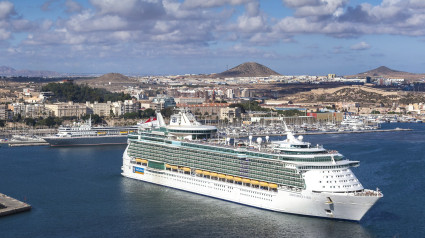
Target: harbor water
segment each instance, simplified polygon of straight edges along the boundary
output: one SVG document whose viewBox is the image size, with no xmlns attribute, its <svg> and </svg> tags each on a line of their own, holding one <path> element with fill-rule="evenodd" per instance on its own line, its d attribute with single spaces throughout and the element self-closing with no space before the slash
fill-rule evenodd
<svg viewBox="0 0 425 238">
<path fill-rule="evenodd" d="M 415 130 L 378 133 L 350 134 L 309 135 L 304 136 L 304 140 L 317 144 L 323 144 L 325 148 L 337 150 L 350 159 L 360 161 L 360 167 L 352 169 L 365 188 L 374 189 L 378 186 L 385 195 L 366 215 L 359 223 L 307 217 L 267 211 L 133 180 L 121 176 L 122 156 L 125 146 L 72 147 L 54 148 L 46 146 L 22 147 L 7 147 L 3 145 L 0 149 L 0 192 L 30 204 L 33 209 L 29 212 L 0 218 L 0 237 L 256 237 L 425 237 L 425 124 L 384 124 L 382 128 L 411 128 Z"/>
</svg>

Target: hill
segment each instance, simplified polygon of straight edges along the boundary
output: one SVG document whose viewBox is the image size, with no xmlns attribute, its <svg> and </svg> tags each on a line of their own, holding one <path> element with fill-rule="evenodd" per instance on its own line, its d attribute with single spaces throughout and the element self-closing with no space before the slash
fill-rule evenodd
<svg viewBox="0 0 425 238">
<path fill-rule="evenodd" d="M 53 101 L 67 102 L 70 101 L 83 103 L 87 101 L 93 102 L 96 101 L 100 102 L 113 101 L 121 101 L 131 99 L 130 95 L 122 93 L 113 93 L 105 89 L 93 88 L 86 85 L 78 85 L 71 82 L 66 82 L 64 83 L 50 83 L 42 87 L 42 91 L 48 91 L 53 93 L 53 96 L 48 100 Z"/>
<path fill-rule="evenodd" d="M 108 73 L 98 77 L 75 81 L 79 84 L 89 84 L 96 87 L 103 87 L 111 85 L 135 84 L 137 81 L 126 76 L 118 73 Z"/>
<path fill-rule="evenodd" d="M 0 76 L 11 77 L 57 77 L 64 76 L 64 74 L 58 73 L 59 72 L 40 70 L 25 70 L 27 69 L 21 70 L 17 70 L 11 67 L 5 66 L 0 66 Z"/>
<path fill-rule="evenodd" d="M 288 95 L 283 99 L 292 101 L 303 102 L 350 102 L 371 103 L 375 104 L 380 103 L 383 105 L 390 106 L 394 103 L 401 103 L 406 104 L 423 102 L 425 98 L 423 94 L 416 94 L 408 93 L 397 91 L 387 91 L 370 87 L 362 86 L 340 86 L 342 87 L 324 89 L 322 88 L 313 90 L 310 92 L 304 92 L 294 95 Z"/>
<path fill-rule="evenodd" d="M 267 77 L 271 75 L 280 75 L 280 74 L 263 65 L 259 64 L 255 62 L 247 62 L 225 71 L 221 73 L 211 75 L 211 77 L 223 78 L 234 77 Z"/>
<path fill-rule="evenodd" d="M 385 66 L 379 66 L 381 67 L 361 73 L 355 75 L 347 76 L 346 77 L 350 78 L 354 77 L 363 78 L 368 77 L 375 78 L 379 77 L 388 78 L 401 78 L 415 80 L 425 77 L 425 74 L 417 74 L 406 72 L 394 70 L 389 68 Z"/>
<path fill-rule="evenodd" d="M 96 77 L 96 81 L 101 82 L 110 83 L 108 82 L 115 83 L 134 83 L 134 80 L 132 80 L 128 77 L 124 75 L 117 73 L 107 73 L 109 74 L 105 74 L 97 78 Z"/>
</svg>

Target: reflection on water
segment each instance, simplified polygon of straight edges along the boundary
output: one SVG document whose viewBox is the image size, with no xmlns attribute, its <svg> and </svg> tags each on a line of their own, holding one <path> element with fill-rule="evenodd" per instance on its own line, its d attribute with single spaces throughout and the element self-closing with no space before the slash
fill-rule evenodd
<svg viewBox="0 0 425 238">
<path fill-rule="evenodd" d="M 122 207 L 125 212 L 132 215 L 137 222 L 127 229 L 135 229 L 135 232 L 143 232 L 147 234 L 176 235 L 183 234 L 196 237 L 210 236 L 227 237 L 328 237 L 344 236 L 348 230 L 351 237 L 371 237 L 370 233 L 359 223 L 324 219 L 301 216 L 268 211 L 216 199 L 143 182 L 122 177 L 120 187 L 123 198 Z"/>
</svg>

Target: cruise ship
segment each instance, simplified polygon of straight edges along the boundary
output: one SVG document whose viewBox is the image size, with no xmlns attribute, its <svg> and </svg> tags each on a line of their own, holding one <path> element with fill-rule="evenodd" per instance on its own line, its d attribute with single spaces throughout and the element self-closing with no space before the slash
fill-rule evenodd
<svg viewBox="0 0 425 238">
<path fill-rule="evenodd" d="M 91 119 L 86 121 L 86 122 L 72 126 L 60 126 L 56 135 L 44 137 L 42 138 L 52 146 L 78 146 L 101 145 L 127 144 L 128 134 L 132 133 L 137 132 L 139 125 L 124 127 L 92 127 L 91 123 Z"/>
<path fill-rule="evenodd" d="M 287 138 L 281 141 L 271 141 L 258 138 L 253 142 L 251 135 L 245 145 L 233 142 L 229 137 L 217 138 L 217 127 L 201 125 L 190 112 L 182 109 L 170 117 L 170 122 L 167 126 L 160 113 L 157 114 L 158 126 L 139 129 L 137 133 L 129 134 L 128 145 L 123 155 L 122 175 L 126 177 L 237 203 L 250 206 L 279 212 L 334 219 L 359 221 L 367 212 L 383 195 L 379 189 L 373 190 L 365 189 L 350 168 L 359 166 L 359 161 L 351 161 L 336 151 L 326 149 L 319 145 L 314 146 L 303 140 L 302 136 L 296 137 L 286 126 Z"/>
</svg>

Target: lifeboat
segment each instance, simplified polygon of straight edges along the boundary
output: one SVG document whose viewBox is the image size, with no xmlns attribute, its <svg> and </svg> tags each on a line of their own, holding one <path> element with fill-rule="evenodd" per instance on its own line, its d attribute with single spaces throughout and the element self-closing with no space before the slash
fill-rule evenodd
<svg viewBox="0 0 425 238">
<path fill-rule="evenodd" d="M 260 183 L 260 182 L 255 180 L 251 180 L 251 184 L 254 185 L 259 185 Z"/>
<path fill-rule="evenodd" d="M 142 158 L 141 163 L 148 163 L 148 160 L 144 159 L 143 160 Z"/>
<path fill-rule="evenodd" d="M 278 186 L 279 185 L 270 183 L 269 186 L 270 188 L 275 189 L 278 187 Z"/>
<path fill-rule="evenodd" d="M 167 167 L 165 168 L 171 168 L 172 166 L 168 164 L 164 165 Z"/>
<path fill-rule="evenodd" d="M 234 177 L 234 181 L 237 182 L 243 181 L 242 180 L 242 178 L 238 177 Z"/>
<path fill-rule="evenodd" d="M 188 172 L 192 171 L 191 170 L 191 169 L 187 167 L 183 167 L 183 171 Z"/>
<path fill-rule="evenodd" d="M 210 176 L 211 173 L 207 171 L 205 171 L 202 173 L 206 176 Z"/>
<path fill-rule="evenodd" d="M 227 175 L 225 178 L 228 180 L 233 180 L 235 178 L 233 176 Z"/>
<path fill-rule="evenodd" d="M 195 173 L 199 174 L 203 174 L 203 171 L 201 170 L 195 170 Z"/>
<path fill-rule="evenodd" d="M 251 183 L 251 180 L 249 179 L 242 179 L 242 182 L 245 183 Z"/>
<path fill-rule="evenodd" d="M 142 163 L 143 160 L 139 158 L 136 158 L 135 161 L 139 163 Z"/>
<path fill-rule="evenodd" d="M 214 172 L 211 172 L 210 176 L 213 177 L 217 177 L 218 174 Z"/>
<path fill-rule="evenodd" d="M 269 183 L 264 182 L 260 182 L 259 185 L 263 187 L 269 187 Z"/>
<path fill-rule="evenodd" d="M 176 166 L 172 166 L 170 167 L 174 170 L 177 170 L 179 168 Z"/>
<path fill-rule="evenodd" d="M 218 174 L 218 177 L 221 178 L 225 178 L 227 176 L 223 174 Z"/>
</svg>

